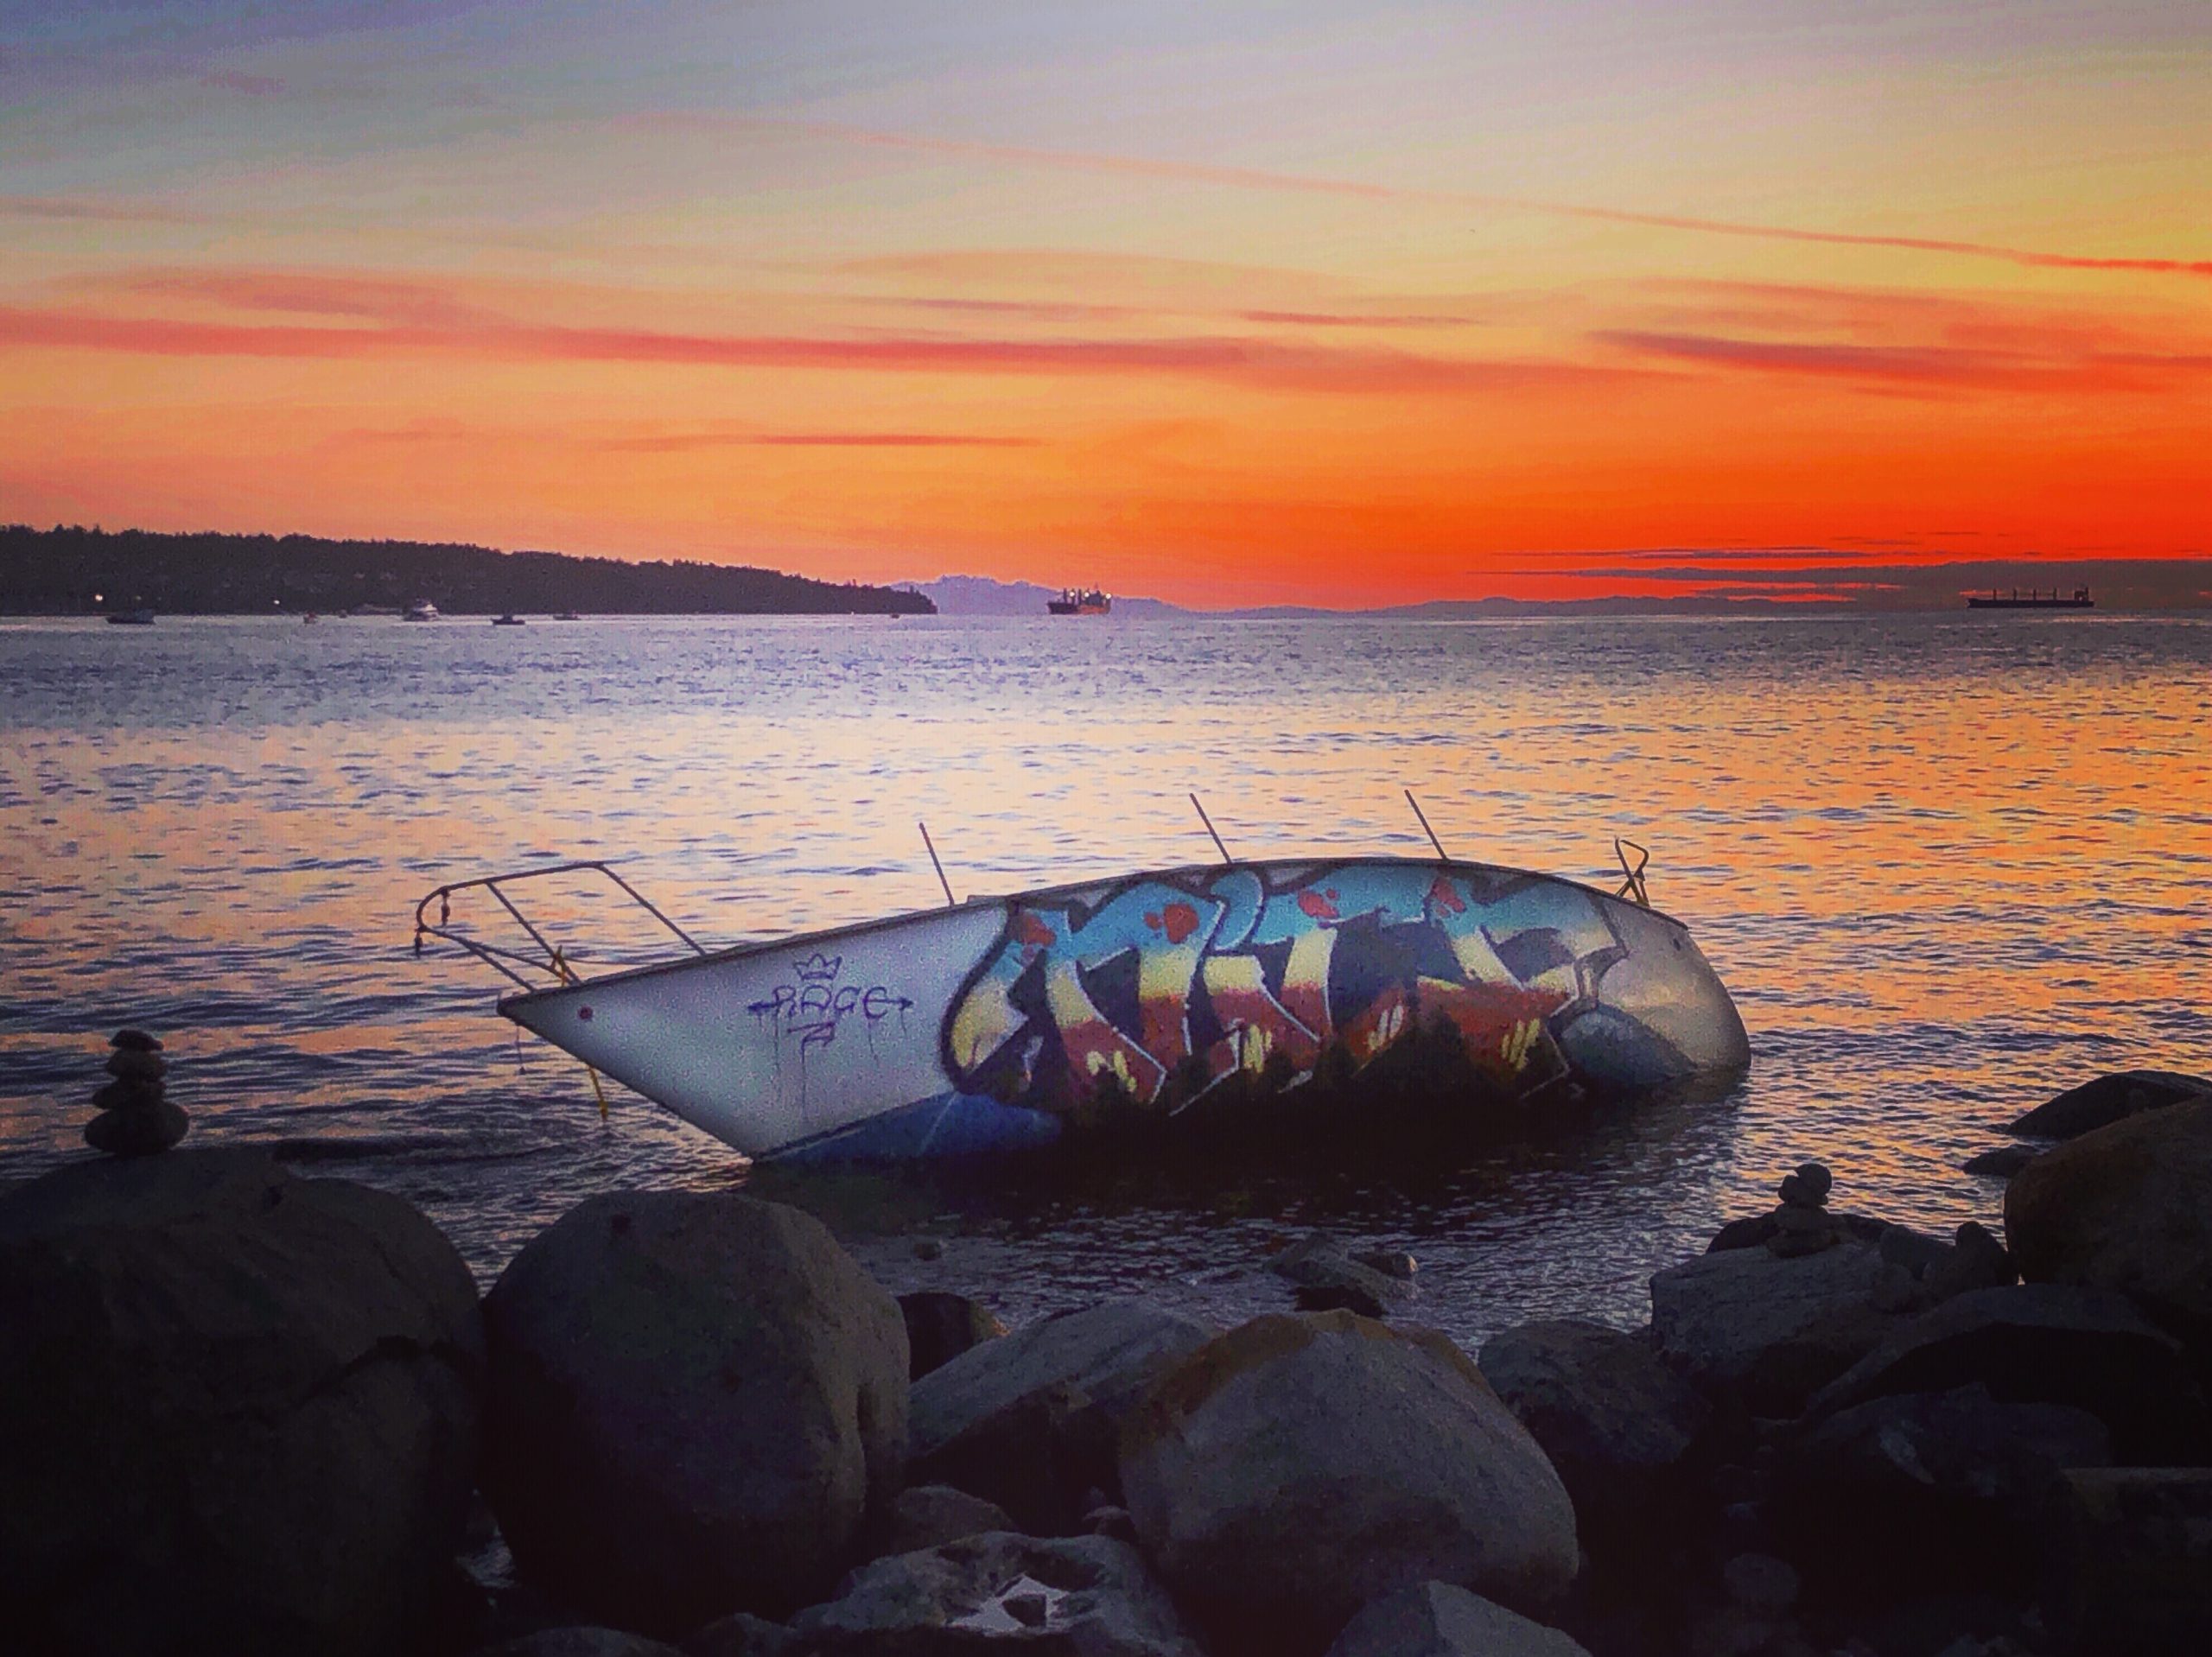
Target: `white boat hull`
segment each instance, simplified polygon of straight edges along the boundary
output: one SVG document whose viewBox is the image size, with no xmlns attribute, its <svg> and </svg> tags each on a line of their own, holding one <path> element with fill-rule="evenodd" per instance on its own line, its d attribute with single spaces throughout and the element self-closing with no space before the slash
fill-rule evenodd
<svg viewBox="0 0 2212 1657">
<path fill-rule="evenodd" d="M 1647 1089 L 1742 1071 L 1749 1058 L 1744 1026 L 1725 988 L 1679 922 L 1577 883 L 1484 865 L 1367 858 L 1179 869 L 997 898 L 674 962 L 503 1000 L 504 1014 L 751 1157 L 900 1158 L 998 1151 L 1050 1143 L 1072 1122 L 1133 1110 L 1171 1117 L 1228 1086 L 1272 1092 L 1303 1085 L 1325 1061 L 1352 1075 L 1420 1026 L 1450 1024 L 1482 1078 L 1506 1096 L 1529 1097 L 1569 1084 L 1608 1090 Z"/>
</svg>

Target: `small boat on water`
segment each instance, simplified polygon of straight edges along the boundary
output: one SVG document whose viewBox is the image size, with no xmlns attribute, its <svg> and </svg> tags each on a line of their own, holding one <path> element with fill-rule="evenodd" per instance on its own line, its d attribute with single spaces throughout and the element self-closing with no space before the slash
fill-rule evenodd
<svg viewBox="0 0 2212 1657">
<path fill-rule="evenodd" d="M 512 613 L 504 613 L 492 619 L 492 625 L 497 626 L 519 626 L 526 625 L 522 619 Z"/>
<path fill-rule="evenodd" d="M 1058 616 L 1104 615 L 1110 613 L 1112 602 L 1111 595 L 1098 588 L 1080 589 L 1071 587 L 1064 589 L 1058 599 L 1047 600 L 1048 613 Z"/>
<path fill-rule="evenodd" d="M 1967 607 L 1980 609 L 2088 609 L 2095 607 L 2088 587 L 2075 588 L 2070 596 L 2063 596 L 2056 587 L 2046 595 L 2032 587 L 2024 596 L 2016 587 L 2007 595 L 1994 589 L 1987 595 L 1968 594 Z"/>
<path fill-rule="evenodd" d="M 416 936 L 457 943 L 521 987 L 497 1011 L 691 1123 L 753 1159 L 891 1160 L 1032 1149 L 1090 1130 L 1175 1122 L 1230 1106 L 1264 1125 L 1298 1089 L 1351 1095 L 1372 1066 L 1425 1037 L 1454 1054 L 1453 1108 L 1643 1091 L 1740 1075 L 1750 1051 L 1741 1017 L 1683 924 L 1643 903 L 1640 866 L 1619 893 L 1518 869 L 1451 860 L 1374 856 L 1173 868 L 955 904 L 931 911 L 715 950 L 699 944 L 602 862 L 574 864 L 447 884 L 417 905 Z M 582 872 L 603 873 L 670 931 L 681 952 L 665 962 L 588 979 L 515 904 L 509 888 L 522 879 Z M 494 944 L 453 922 L 454 896 L 484 887 L 531 936 L 526 949 Z"/>
<path fill-rule="evenodd" d="M 556 613 L 552 619 L 558 621 L 575 621 L 582 619 L 579 613 L 571 609 L 565 609 Z"/>
<path fill-rule="evenodd" d="M 426 600 L 422 600 L 408 605 L 403 612 L 403 619 L 410 622 L 429 622 L 441 619 L 440 613 L 435 604 Z"/>
<path fill-rule="evenodd" d="M 109 625 L 152 625 L 156 620 L 156 613 L 149 607 L 135 607 L 130 609 L 111 612 L 106 614 L 105 620 Z"/>
</svg>

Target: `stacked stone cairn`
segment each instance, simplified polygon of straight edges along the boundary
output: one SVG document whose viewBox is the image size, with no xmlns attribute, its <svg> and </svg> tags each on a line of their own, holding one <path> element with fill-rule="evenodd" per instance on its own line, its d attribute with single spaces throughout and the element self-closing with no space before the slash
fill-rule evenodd
<svg viewBox="0 0 2212 1657">
<path fill-rule="evenodd" d="M 1783 1178 L 1778 1189 L 1781 1201 L 1773 1216 L 1775 1229 L 1765 1245 L 1772 1254 L 1783 1258 L 1794 1258 L 1822 1252 L 1843 1240 L 1843 1228 L 1827 1210 L 1826 1204 L 1834 1180 L 1829 1171 L 1821 1164 L 1808 1162 Z"/>
<path fill-rule="evenodd" d="M 162 1042 L 144 1032 L 126 1027 L 111 1038 L 112 1051 L 105 1069 L 113 1079 L 92 1096 L 100 1113 L 85 1126 L 84 1138 L 93 1148 L 117 1157 L 138 1157 L 168 1150 L 184 1138 L 189 1127 L 187 1112 L 165 1098 L 166 1061 L 160 1057 Z"/>
</svg>

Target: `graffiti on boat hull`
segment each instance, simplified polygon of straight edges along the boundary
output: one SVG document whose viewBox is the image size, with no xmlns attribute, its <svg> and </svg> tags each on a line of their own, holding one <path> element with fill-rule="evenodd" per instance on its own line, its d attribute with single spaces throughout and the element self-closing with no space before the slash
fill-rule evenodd
<svg viewBox="0 0 2212 1657">
<path fill-rule="evenodd" d="M 1625 951 L 1592 894 L 1559 883 L 1456 867 L 1353 863 L 1145 878 L 1016 905 L 997 946 L 966 981 L 943 1026 L 943 1063 L 958 1087 L 1012 1103 L 1065 1114 L 1109 1095 L 1172 1112 L 1238 1075 L 1283 1088 L 1304 1082 L 1332 1051 L 1359 1070 L 1421 1026 L 1450 1025 L 1477 1068 L 1509 1091 L 1525 1094 L 1568 1071 L 1554 1031 L 1595 1001 L 1598 979 Z"/>
</svg>

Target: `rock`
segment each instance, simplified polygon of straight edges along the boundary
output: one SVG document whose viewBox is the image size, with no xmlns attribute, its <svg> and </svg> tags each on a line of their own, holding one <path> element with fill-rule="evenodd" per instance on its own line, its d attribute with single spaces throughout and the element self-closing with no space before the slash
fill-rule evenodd
<svg viewBox="0 0 2212 1657">
<path fill-rule="evenodd" d="M 2033 1585 L 2040 1544 L 2061 1469 L 2107 1465 L 2110 1459 L 2110 1435 L 2097 1417 L 2069 1406 L 1999 1401 L 1977 1385 L 1942 1394 L 1911 1394 L 1876 1398 L 1800 1428 L 1778 1444 L 1765 1511 L 1796 1556 L 1814 1563 L 1842 1599 L 1864 1600 L 1872 1591 L 1976 1586 L 2026 1593 Z"/>
<path fill-rule="evenodd" d="M 996 1532 L 874 1561 L 851 1573 L 836 1600 L 801 1611 L 791 1626 L 805 1649 L 836 1657 L 954 1657 L 964 1652 L 1033 1652 L 1064 1657 L 1203 1657 L 1178 1611 L 1135 1550 L 1104 1537 L 1085 1536 L 1048 1540 Z"/>
<path fill-rule="evenodd" d="M 1783 1207 L 1819 1210 L 1825 1203 L 1827 1187 L 1807 1180 L 1798 1172 L 1783 1177 L 1777 1191 Z"/>
<path fill-rule="evenodd" d="M 86 1142 L 93 1148 L 117 1158 L 130 1159 L 147 1156 L 171 1149 L 185 1137 L 189 1127 L 187 1113 L 166 1099 L 146 1104 L 103 1110 L 86 1124 L 83 1133 Z"/>
<path fill-rule="evenodd" d="M 1877 1248 L 1849 1241 L 1802 1258 L 1782 1259 L 1764 1249 L 1737 1249 L 1707 1254 L 1653 1276 L 1653 1333 L 1660 1354 L 1682 1364 L 1702 1385 L 1740 1400 L 1758 1415 L 1793 1416 L 1807 1397 L 1866 1353 L 1898 1319 L 1873 1304 L 1885 1267 Z"/>
<path fill-rule="evenodd" d="M 811 1650 L 791 1628 L 746 1613 L 735 1613 L 707 1624 L 680 1642 L 681 1657 L 802 1657 Z"/>
<path fill-rule="evenodd" d="M 808 1215 L 728 1191 L 609 1194 L 582 1203 L 517 1254 L 485 1302 L 491 1360 L 491 1426 L 484 1482 L 522 1578 L 544 1584 L 580 1610 L 623 1626 L 673 1635 L 730 1610 L 781 1612 L 817 1597 L 832 1584 L 866 1510 L 898 1489 L 906 1434 L 907 1352 L 899 1307 Z"/>
<path fill-rule="evenodd" d="M 1083 1515 L 1082 1527 L 1084 1533 L 1108 1536 L 1136 1546 L 1139 1541 L 1133 1518 L 1125 1508 L 1111 1505 L 1092 1508 Z"/>
<path fill-rule="evenodd" d="M 983 1341 L 1005 1336 L 1005 1325 L 988 1309 L 963 1296 L 944 1292 L 920 1292 L 897 1298 L 906 1330 L 910 1353 L 910 1377 L 917 1380 Z"/>
<path fill-rule="evenodd" d="M 2180 1101 L 2212 1093 L 2212 1080 L 2171 1072 L 2136 1070 L 2106 1075 L 2067 1090 L 2016 1120 L 2006 1130 L 2015 1134 L 2066 1141 L 2139 1113 L 2160 1109 Z"/>
<path fill-rule="evenodd" d="M 1875 1239 L 1877 1249 L 1885 1263 L 1901 1270 L 1916 1282 L 1923 1280 L 1929 1273 L 1943 1264 L 1950 1256 L 1951 1246 L 1903 1226 L 1885 1225 Z"/>
<path fill-rule="evenodd" d="M 858 1559 L 866 1559 L 934 1547 L 972 1534 L 1016 1528 L 1008 1516 L 998 1505 L 945 1485 L 918 1485 L 902 1491 L 880 1515 L 872 1515 L 863 1530 Z"/>
<path fill-rule="evenodd" d="M 944 1254 L 944 1246 L 939 1239 L 924 1237 L 917 1240 L 913 1245 L 912 1252 L 916 1260 L 925 1262 L 932 1262 L 942 1259 Z"/>
<path fill-rule="evenodd" d="M 1344 1312 L 1260 1317 L 1201 1347 L 1158 1381 L 1122 1427 L 1121 1479 L 1144 1549 L 1179 1597 L 1257 1643 L 1312 1649 L 1369 1600 L 1430 1580 L 1449 1582 L 1516 1603 L 1544 1603 L 1571 1584 L 1580 1565 L 1573 1505 L 1550 1463 L 1465 1355 L 1435 1331 L 1402 1331 Z"/>
<path fill-rule="evenodd" d="M 574 1626 L 550 1628 L 480 1651 L 476 1657 L 683 1657 L 676 1647 L 636 1634 L 601 1627 Z"/>
<path fill-rule="evenodd" d="M 1268 1260 L 1268 1270 L 1294 1284 L 1296 1302 L 1302 1311 L 1351 1310 L 1370 1317 L 1384 1317 L 1408 1292 L 1409 1275 L 1402 1279 L 1355 1260 L 1327 1234 L 1314 1233 Z"/>
<path fill-rule="evenodd" d="M 1975 1155 L 1962 1165 L 1962 1171 L 1971 1175 L 2011 1178 L 2040 1153 L 2037 1147 L 2016 1145 L 2003 1146 Z"/>
<path fill-rule="evenodd" d="M 308 1650 L 340 1656 L 406 1648 L 425 1633 L 466 1523 L 475 1455 L 484 1350 L 474 1287 L 464 1263 L 431 1223 L 401 1199 L 338 1180 L 297 1180 L 258 1152 L 218 1148 L 67 1166 L 0 1196 L 0 1604 L 9 1608 L 4 1642 L 54 1653 Z"/>
<path fill-rule="evenodd" d="M 1775 1211 L 1773 1230 L 1765 1241 L 1767 1249 L 1778 1258 L 1798 1258 L 1834 1247 L 1845 1239 L 1841 1227 L 1819 1207 L 1785 1203 Z"/>
<path fill-rule="evenodd" d="M 1418 1261 L 1410 1253 L 1394 1250 L 1353 1251 L 1349 1257 L 1355 1264 L 1400 1282 L 1412 1282 L 1418 1273 Z"/>
<path fill-rule="evenodd" d="M 2052 1586 L 2044 1601 L 2055 1624 L 2088 1649 L 2120 1657 L 2163 1657 L 2204 1650 L 2212 1626 L 2212 1468 L 2082 1470 L 2065 1475 L 2065 1520 L 2059 1531 Z"/>
<path fill-rule="evenodd" d="M 2086 1285 L 2123 1293 L 2203 1350 L 2212 1349 L 2212 1098 L 2180 1102 L 2090 1132 L 2045 1153 L 2016 1178 L 2005 1193 L 2005 1230 L 2022 1275 L 2031 1280 Z"/>
<path fill-rule="evenodd" d="M 135 1028 L 126 1027 L 117 1032 L 111 1038 L 111 1044 L 112 1048 L 144 1052 L 162 1051 L 162 1044 L 149 1033 Z"/>
<path fill-rule="evenodd" d="M 91 1102 L 100 1110 L 143 1108 L 162 1101 L 166 1095 L 162 1083 L 117 1080 L 105 1085 L 91 1095 Z"/>
<path fill-rule="evenodd" d="M 2183 1361 L 2179 1343 L 2152 1325 L 2123 1298 L 2106 1291 L 2038 1283 L 1963 1293 L 1904 1324 L 1808 1401 L 1808 1415 L 1827 1416 L 1872 1400 L 1906 1393 L 1946 1392 L 1979 1383 L 1999 1401 L 2066 1404 L 2094 1414 L 2113 1432 L 2116 1453 L 2128 1460 L 2185 1459 L 2212 1447 L 2212 1417 Z"/>
<path fill-rule="evenodd" d="M 148 1083 L 157 1082 L 165 1076 L 168 1067 L 166 1061 L 149 1051 L 133 1049 L 118 1049 L 111 1053 L 104 1067 L 109 1075 L 121 1081 Z"/>
<path fill-rule="evenodd" d="M 2010 1254 L 1998 1239 L 1979 1222 L 1969 1221 L 1958 1227 L 1954 1245 L 1926 1268 L 1922 1280 L 1929 1305 L 1980 1289 L 2006 1286 L 2018 1280 L 2018 1274 Z"/>
<path fill-rule="evenodd" d="M 1595 1553 L 1639 1554 L 1650 1537 L 1681 1517 L 1684 1468 L 1713 1418 L 1711 1405 L 1643 1338 L 1587 1322 L 1558 1321 L 1527 1324 L 1494 1336 L 1483 1347 L 1479 1364 L 1484 1377 L 1548 1456 L 1573 1501 L 1581 1541 Z"/>
<path fill-rule="evenodd" d="M 1722 1585 L 1731 1602 L 1753 1613 L 1769 1617 L 1786 1615 L 1796 1604 L 1801 1587 L 1798 1571 L 1786 1561 L 1765 1553 L 1746 1552 L 1732 1556 L 1722 1567 Z"/>
<path fill-rule="evenodd" d="M 1708 1243 L 1707 1253 L 1713 1254 L 1762 1247 L 1774 1236 L 1778 1229 L 1775 1215 L 1771 1210 L 1756 1216 L 1745 1216 L 1725 1223 Z"/>
<path fill-rule="evenodd" d="M 1367 1286 L 1352 1283 L 1340 1283 L 1294 1287 L 1293 1305 L 1299 1311 L 1345 1311 L 1374 1319 L 1386 1319 L 1394 1309 L 1392 1304 Z"/>
<path fill-rule="evenodd" d="M 912 1394 L 911 1476 L 948 1483 L 998 1503 L 1024 1526 L 1051 1533 L 1071 1528 L 1084 1509 L 1083 1495 L 1093 1485 L 1117 1491 L 1114 1442 L 1122 1420 L 1147 1383 L 1182 1356 L 1214 1336 L 1214 1326 L 1191 1316 L 1125 1298 L 1046 1318 L 965 1352 L 915 1382 Z"/>
<path fill-rule="evenodd" d="M 1589 1657 L 1584 1647 L 1564 1633 L 1536 1622 L 1451 1584 L 1432 1581 L 1402 1589 L 1368 1603 L 1351 1620 L 1328 1650 L 1327 1657 Z"/>
</svg>

